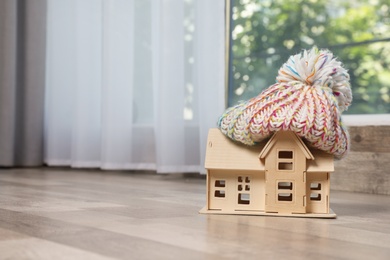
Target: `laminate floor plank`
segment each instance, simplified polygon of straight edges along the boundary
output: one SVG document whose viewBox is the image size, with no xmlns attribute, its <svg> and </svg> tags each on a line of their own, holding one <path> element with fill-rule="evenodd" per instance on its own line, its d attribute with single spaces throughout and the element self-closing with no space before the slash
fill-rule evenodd
<svg viewBox="0 0 390 260">
<path fill-rule="evenodd" d="M 86 259 L 107 260 L 114 259 L 116 258 L 107 257 L 97 254 L 82 250 L 72 247 L 60 244 L 45 240 L 34 238 L 26 238 L 24 239 L 15 241 L 15 240 L 0 241 L 0 245 L 1 259 L 38 259 L 42 260 L 63 259 Z"/>
<path fill-rule="evenodd" d="M 331 207 L 338 215 L 337 219 L 318 219 L 248 216 L 218 215 L 202 215 L 197 213 L 205 205 L 205 179 L 187 175 L 159 175 L 150 173 L 88 170 L 75 170 L 56 168 L 32 169 L 0 169 L 0 259 L 257 259 L 261 258 L 270 259 L 288 258 L 297 259 L 388 259 L 390 252 L 390 196 L 331 191 Z"/>
</svg>

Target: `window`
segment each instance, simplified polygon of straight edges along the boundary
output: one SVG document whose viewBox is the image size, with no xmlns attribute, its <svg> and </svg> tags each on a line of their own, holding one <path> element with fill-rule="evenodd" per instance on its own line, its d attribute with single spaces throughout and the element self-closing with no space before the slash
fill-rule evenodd
<svg viewBox="0 0 390 260">
<path fill-rule="evenodd" d="M 215 180 L 214 185 L 215 189 L 214 196 L 216 198 L 225 198 L 225 189 L 224 189 L 226 186 L 226 180 Z"/>
<path fill-rule="evenodd" d="M 286 201 L 290 202 L 294 200 L 293 199 L 292 193 L 278 193 L 278 201 Z"/>
<path fill-rule="evenodd" d="M 216 190 L 214 194 L 215 197 L 220 198 L 224 198 L 225 196 L 225 191 L 223 190 Z"/>
<path fill-rule="evenodd" d="M 238 204 L 240 204 L 249 205 L 250 203 L 250 194 L 246 193 L 239 193 L 238 196 Z"/>
<path fill-rule="evenodd" d="M 216 180 L 215 183 L 215 187 L 225 187 L 225 180 Z"/>
<path fill-rule="evenodd" d="M 287 1 L 227 0 L 231 2 L 230 45 L 228 89 L 228 105 L 232 106 L 242 100 L 246 100 L 258 95 L 261 91 L 274 83 L 278 70 L 290 55 L 298 53 L 301 49 L 307 49 L 313 46 L 328 49 L 341 60 L 350 73 L 353 96 L 353 103 L 345 113 L 350 114 L 375 113 L 390 113 L 390 17 L 389 13 L 390 5 L 389 0 L 362 0 L 358 1 L 342 0 L 331 0 L 304 1 L 296 0 Z"/>
<path fill-rule="evenodd" d="M 321 190 L 321 183 L 311 183 L 310 185 L 310 189 L 313 190 Z"/>
<path fill-rule="evenodd" d="M 291 151 L 279 151 L 278 156 L 278 158 L 285 159 L 293 159 L 293 152 Z"/>
<path fill-rule="evenodd" d="M 321 183 L 319 182 L 314 182 L 310 183 L 310 190 L 312 191 L 310 195 L 310 200 L 313 201 L 321 201 Z"/>
<path fill-rule="evenodd" d="M 293 188 L 293 183 L 291 182 L 278 182 L 278 189 L 281 190 L 292 190 Z"/>
<path fill-rule="evenodd" d="M 277 168 L 278 170 L 287 171 L 292 171 L 293 169 L 293 154 L 294 154 L 292 150 L 278 150 L 277 154 L 278 156 L 277 160 L 278 158 Z"/>
<path fill-rule="evenodd" d="M 280 181 L 277 183 L 278 195 L 277 200 L 283 202 L 292 202 L 293 200 L 293 182 L 287 181 Z"/>
<path fill-rule="evenodd" d="M 315 201 L 321 201 L 321 194 L 319 193 L 311 193 L 310 198 L 310 200 Z"/>
<path fill-rule="evenodd" d="M 279 162 L 278 165 L 278 169 L 281 170 L 291 170 L 293 169 L 292 165 L 293 167 L 293 163 L 291 162 Z"/>
<path fill-rule="evenodd" d="M 250 176 L 239 176 L 237 177 L 238 187 L 238 204 L 245 205 L 249 205 L 250 203 L 250 184 L 251 180 Z"/>
</svg>

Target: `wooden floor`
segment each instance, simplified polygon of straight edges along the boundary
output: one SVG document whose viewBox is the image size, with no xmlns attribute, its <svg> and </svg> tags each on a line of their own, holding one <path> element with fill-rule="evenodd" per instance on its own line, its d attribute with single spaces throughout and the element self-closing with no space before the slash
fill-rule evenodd
<svg viewBox="0 0 390 260">
<path fill-rule="evenodd" d="M 149 173 L 88 171 L 59 169 L 1 169 L 0 174 L 0 259 L 262 259 L 280 259 L 286 257 L 293 259 L 390 259 L 390 196 L 361 194 L 331 191 L 331 207 L 338 214 L 338 219 L 315 219 L 245 216 L 202 215 L 197 213 L 205 205 L 205 180 L 198 177 L 183 177 L 183 175 L 157 175 Z"/>
</svg>

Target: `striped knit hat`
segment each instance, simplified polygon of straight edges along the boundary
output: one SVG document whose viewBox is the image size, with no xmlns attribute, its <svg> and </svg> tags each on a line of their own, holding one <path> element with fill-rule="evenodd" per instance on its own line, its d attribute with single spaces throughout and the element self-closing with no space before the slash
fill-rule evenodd
<svg viewBox="0 0 390 260">
<path fill-rule="evenodd" d="M 305 50 L 298 54 L 290 57 L 288 61 L 280 68 L 276 79 L 277 83 L 266 89 L 256 97 L 227 109 L 220 118 L 218 124 L 222 132 L 230 138 L 234 140 L 248 145 L 252 145 L 270 136 L 273 132 L 287 130 L 293 131 L 299 136 L 307 141 L 309 145 L 334 155 L 339 158 L 343 157 L 349 149 L 349 135 L 341 120 L 341 114 L 351 104 L 352 96 L 349 80 L 349 75 L 340 62 L 334 58 L 332 53 L 326 50 L 319 50 L 314 48 L 310 50 Z"/>
</svg>

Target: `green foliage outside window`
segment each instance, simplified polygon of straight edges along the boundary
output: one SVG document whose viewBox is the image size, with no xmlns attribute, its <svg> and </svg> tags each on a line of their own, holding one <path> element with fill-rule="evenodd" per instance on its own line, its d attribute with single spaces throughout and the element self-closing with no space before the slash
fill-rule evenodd
<svg viewBox="0 0 390 260">
<path fill-rule="evenodd" d="M 278 70 L 290 55 L 298 53 L 303 49 L 307 49 L 316 46 L 320 49 L 328 49 L 334 53 L 349 71 L 353 93 L 353 102 L 347 113 L 351 114 L 374 113 L 390 113 L 390 0 L 276 0 L 232 0 L 232 6 L 231 35 L 232 39 L 231 50 L 231 67 L 229 85 L 229 106 L 233 105 L 242 100 L 246 100 L 259 94 L 262 90 L 275 83 Z"/>
</svg>

